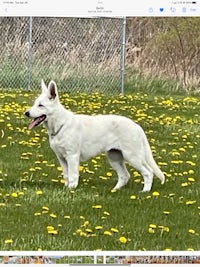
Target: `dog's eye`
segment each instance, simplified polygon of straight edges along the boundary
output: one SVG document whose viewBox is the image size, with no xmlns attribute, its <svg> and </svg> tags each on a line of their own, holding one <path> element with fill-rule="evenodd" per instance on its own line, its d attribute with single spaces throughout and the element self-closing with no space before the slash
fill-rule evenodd
<svg viewBox="0 0 200 267">
<path fill-rule="evenodd" d="M 41 104 L 37 105 L 40 107 L 45 107 Z"/>
</svg>

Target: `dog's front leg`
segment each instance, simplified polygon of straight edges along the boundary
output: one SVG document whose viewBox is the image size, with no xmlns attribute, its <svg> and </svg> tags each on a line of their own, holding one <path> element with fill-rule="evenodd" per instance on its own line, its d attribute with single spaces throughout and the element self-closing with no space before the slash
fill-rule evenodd
<svg viewBox="0 0 200 267">
<path fill-rule="evenodd" d="M 68 186 L 68 164 L 65 158 L 59 155 L 57 155 L 57 157 L 62 168 L 63 176 L 63 177 L 65 181 L 65 186 Z"/>
<path fill-rule="evenodd" d="M 67 160 L 66 158 L 68 165 L 68 187 L 71 188 L 76 188 L 78 186 L 79 176 L 79 162 L 80 158 L 79 155 L 68 155 Z"/>
</svg>

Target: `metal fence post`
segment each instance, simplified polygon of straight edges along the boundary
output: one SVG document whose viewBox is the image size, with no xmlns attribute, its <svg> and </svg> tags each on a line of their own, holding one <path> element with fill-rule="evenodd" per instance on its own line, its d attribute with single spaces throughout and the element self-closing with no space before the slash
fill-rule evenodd
<svg viewBox="0 0 200 267">
<path fill-rule="evenodd" d="M 124 83 L 125 67 L 125 54 L 126 50 L 125 52 L 126 35 L 126 17 L 123 18 L 122 36 L 121 51 L 121 57 L 120 68 L 121 84 L 121 93 L 123 96 L 124 92 Z"/>
<path fill-rule="evenodd" d="M 62 90 L 71 93 L 83 91 L 83 92 L 92 93 L 97 91 L 103 93 L 123 93 L 125 38 L 125 25 L 126 21 L 123 22 L 123 17 L 99 18 L 71 18 L 49 17 L 5 17 L 0 19 L 0 30 L 1 34 L 0 43 L 0 58 L 1 68 L 6 67 L 6 71 L 1 74 L 0 87 L 21 88 L 28 90 L 38 87 L 38 80 L 42 79 L 47 80 L 54 79 Z"/>
<path fill-rule="evenodd" d="M 27 66 L 27 87 L 29 91 L 31 87 L 31 80 L 32 64 L 32 17 L 30 17 L 29 20 L 29 34 L 28 47 L 28 51 Z"/>
</svg>

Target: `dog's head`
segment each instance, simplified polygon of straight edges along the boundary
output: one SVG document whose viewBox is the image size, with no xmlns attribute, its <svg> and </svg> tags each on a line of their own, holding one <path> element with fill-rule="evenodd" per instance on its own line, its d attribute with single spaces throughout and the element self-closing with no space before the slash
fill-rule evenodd
<svg viewBox="0 0 200 267">
<path fill-rule="evenodd" d="M 27 128 L 31 129 L 35 127 L 48 120 L 48 116 L 52 114 L 54 111 L 59 100 L 56 83 L 53 81 L 49 82 L 48 88 L 45 84 L 43 80 L 42 79 L 41 86 L 42 91 L 40 95 L 35 101 L 33 105 L 30 109 L 25 112 L 25 115 L 33 119 Z"/>
</svg>

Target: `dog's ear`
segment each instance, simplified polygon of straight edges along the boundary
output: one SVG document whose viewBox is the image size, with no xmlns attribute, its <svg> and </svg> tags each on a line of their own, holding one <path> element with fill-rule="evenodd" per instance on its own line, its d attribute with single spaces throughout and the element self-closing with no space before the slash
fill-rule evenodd
<svg viewBox="0 0 200 267">
<path fill-rule="evenodd" d="M 50 100 L 54 100 L 54 99 L 58 98 L 58 95 L 56 83 L 53 81 L 51 81 L 48 86 L 48 96 Z"/>
<path fill-rule="evenodd" d="M 42 93 L 47 93 L 47 88 L 45 84 L 43 78 L 41 81 L 41 87 Z"/>
</svg>

